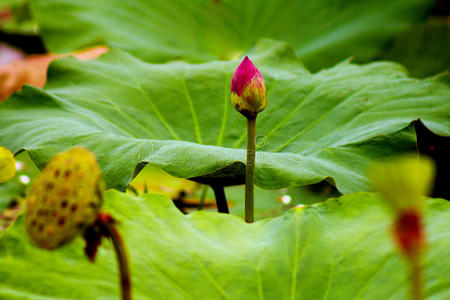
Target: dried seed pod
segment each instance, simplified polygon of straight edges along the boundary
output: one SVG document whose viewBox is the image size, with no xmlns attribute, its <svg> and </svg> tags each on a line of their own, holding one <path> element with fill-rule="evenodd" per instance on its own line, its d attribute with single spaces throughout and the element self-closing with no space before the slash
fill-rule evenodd
<svg viewBox="0 0 450 300">
<path fill-rule="evenodd" d="M 92 225 L 95 221 L 102 203 L 102 193 L 104 189 L 104 184 L 101 178 L 101 171 L 98 165 L 94 154 L 82 147 L 74 147 L 64 152 L 57 154 L 46 166 L 38 178 L 34 181 L 27 198 L 25 223 L 27 232 L 31 239 L 37 246 L 50 250 L 72 241 L 77 235 L 82 233 L 87 226 Z"/>
</svg>

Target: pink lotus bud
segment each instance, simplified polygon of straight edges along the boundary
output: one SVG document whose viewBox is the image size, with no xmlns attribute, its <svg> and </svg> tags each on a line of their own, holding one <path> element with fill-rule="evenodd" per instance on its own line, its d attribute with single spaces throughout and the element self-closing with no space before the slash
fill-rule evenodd
<svg viewBox="0 0 450 300">
<path fill-rule="evenodd" d="M 247 117 L 254 117 L 266 107 L 267 102 L 265 82 L 262 75 L 247 56 L 246 56 L 233 75 L 231 83 L 231 95 L 232 103 L 236 110 Z"/>
</svg>

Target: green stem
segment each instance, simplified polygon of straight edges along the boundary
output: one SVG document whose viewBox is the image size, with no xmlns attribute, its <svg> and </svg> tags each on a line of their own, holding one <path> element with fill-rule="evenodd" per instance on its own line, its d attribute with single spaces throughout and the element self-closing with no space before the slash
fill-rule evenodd
<svg viewBox="0 0 450 300">
<path fill-rule="evenodd" d="M 422 272 L 420 264 L 421 260 L 420 258 L 420 254 L 416 253 L 410 258 L 411 268 L 411 292 L 412 300 L 423 300 L 424 298 L 422 292 Z"/>
<path fill-rule="evenodd" d="M 118 262 L 120 277 L 121 288 L 122 300 L 132 300 L 131 293 L 131 278 L 129 266 L 128 258 L 123 240 L 120 234 L 113 223 L 106 223 L 105 226 L 108 231 L 113 244 Z"/>
<path fill-rule="evenodd" d="M 255 151 L 256 129 L 256 116 L 254 117 L 247 117 L 247 155 L 246 172 L 245 195 L 245 221 L 248 223 L 254 223 L 254 179 L 255 157 Z"/>
<path fill-rule="evenodd" d="M 204 185 L 203 188 L 200 201 L 199 205 L 198 210 L 202 210 L 204 205 L 205 200 L 207 191 L 208 189 L 208 185 Z"/>
<path fill-rule="evenodd" d="M 227 213 L 228 215 L 229 211 L 228 206 L 224 190 L 224 186 L 222 185 L 213 184 L 211 186 L 213 190 L 215 195 L 217 208 L 219 213 Z"/>
</svg>

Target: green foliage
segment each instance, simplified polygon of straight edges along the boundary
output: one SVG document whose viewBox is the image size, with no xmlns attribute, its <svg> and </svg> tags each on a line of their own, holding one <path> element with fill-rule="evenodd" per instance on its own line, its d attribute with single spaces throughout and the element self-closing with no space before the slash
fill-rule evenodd
<svg viewBox="0 0 450 300">
<path fill-rule="evenodd" d="M 19 181 L 14 180 L 6 183 L 0 184 L 0 213 L 6 208 L 14 201 L 17 201 L 19 196 L 24 192 L 24 191 L 23 187 Z"/>
<path fill-rule="evenodd" d="M 255 220 L 259 220 L 265 218 L 275 217 L 281 215 L 287 210 L 297 205 L 301 205 L 322 202 L 333 195 L 338 195 L 340 194 L 332 190 L 331 186 L 324 184 L 320 192 L 310 186 L 306 187 L 292 187 L 288 189 L 274 190 L 266 190 L 255 187 L 255 206 L 254 208 Z M 240 217 L 244 218 L 244 213 L 245 207 L 244 202 L 245 186 L 234 186 L 225 188 L 225 192 L 229 206 L 230 213 Z M 207 204 L 213 204 L 215 201 L 213 190 L 209 188 L 206 195 Z M 203 189 L 199 189 L 194 195 L 186 198 L 186 202 L 195 199 L 200 199 Z M 217 207 L 207 207 L 202 208 L 211 212 L 217 211 Z M 187 210 L 191 212 L 197 210 L 197 207 Z M 289 197 L 284 199 L 287 202 L 283 202 L 283 197 Z"/>
<path fill-rule="evenodd" d="M 29 0 L 0 0 L 0 10 L 11 10 L 11 18 L 7 18 L 3 20 L 0 20 L 0 28 L 2 32 L 13 34 L 36 35 L 36 31 L 37 25 L 33 18 L 31 14 Z"/>
<path fill-rule="evenodd" d="M 190 180 L 173 177 L 163 170 L 152 165 L 148 164 L 141 171 L 133 180 L 128 187 L 127 192 L 133 195 L 141 195 L 145 193 L 162 193 L 174 199 L 182 208 L 185 212 L 191 212 L 199 209 L 200 203 L 204 191 L 205 193 L 204 204 L 201 209 L 210 211 L 217 212 L 214 191 L 208 186 L 200 185 Z M 324 181 L 322 184 L 307 186 L 295 186 L 278 190 L 267 190 L 255 187 L 255 196 L 258 200 L 255 204 L 255 219 L 259 219 L 278 216 L 284 213 L 288 209 L 300 204 L 311 204 L 324 201 L 328 198 L 335 197 L 339 197 L 340 193 Z M 244 217 L 244 202 L 245 186 L 241 185 L 225 187 L 225 193 L 231 214 Z"/>
<path fill-rule="evenodd" d="M 47 46 L 54 52 L 68 52 L 81 47 L 101 43 L 125 50 L 147 61 L 158 62 L 181 59 L 193 61 L 224 60 L 235 59 L 243 54 L 260 38 L 270 38 L 290 43 L 299 57 L 313 70 L 331 66 L 338 62 L 351 56 L 360 61 L 367 61 L 379 53 L 381 47 L 394 36 L 406 29 L 410 23 L 421 18 L 423 13 L 435 1 L 429 0 L 350 0 L 245 0 L 191 0 L 187 1 L 147 0 L 124 1 L 120 0 L 48 0 L 32 2 L 33 14 L 40 26 L 41 33 Z"/>
<path fill-rule="evenodd" d="M 301 205 L 321 202 L 327 200 L 326 192 L 326 188 L 320 193 L 313 191 L 309 188 L 305 187 L 292 187 L 288 189 L 278 190 L 264 190 L 259 188 L 255 188 L 255 215 L 255 220 L 271 217 L 279 216 L 288 209 L 297 205 Z M 244 216 L 244 186 L 234 186 L 225 189 L 227 199 L 230 204 L 230 213 L 234 214 L 243 218 Z M 283 196 L 288 198 L 291 201 L 287 203 L 283 203 Z M 211 194 L 210 198 L 214 199 Z"/>
<path fill-rule="evenodd" d="M 148 162 L 160 167 L 174 176 L 186 178 L 208 174 L 245 161 L 245 150 L 238 149 L 245 144 L 245 120 L 231 108 L 229 94 L 230 77 L 238 62 L 148 64 L 118 50 L 114 50 L 95 61 L 79 61 L 70 58 L 57 61 L 49 68 L 49 82 L 44 90 L 28 87 L 0 105 L 0 143 L 13 150 L 26 149 L 40 168 L 56 153 L 76 144 L 81 144 L 96 153 L 108 186 L 123 189 L 130 182 L 137 163 Z M 336 182 L 338 189 L 344 193 L 368 189 L 365 171 L 366 163 L 416 148 L 413 129 L 402 130 L 419 117 L 434 133 L 449 135 L 449 88 L 436 80 L 410 80 L 399 65 L 388 63 L 376 63 L 360 66 L 344 62 L 330 69 L 312 75 L 299 63 L 284 44 L 265 40 L 253 51 L 249 53 L 259 67 L 267 83 L 269 104 L 258 119 L 257 136 L 262 136 L 256 159 L 256 184 L 264 188 L 276 189 L 291 185 L 304 185 L 318 182 L 326 178 Z"/>
<path fill-rule="evenodd" d="M 168 197 L 160 194 L 147 194 L 137 197 L 111 190 L 105 194 L 105 210 L 117 219 L 130 255 L 134 299 L 373 299 L 405 299 L 408 295 L 408 265 L 396 251 L 391 239 L 390 212 L 375 194 L 357 193 L 331 199 L 294 187 L 282 192 L 264 190 L 311 184 L 326 180 L 343 193 L 370 190 L 366 173 L 368 165 L 391 156 L 417 150 L 413 122 L 419 119 L 435 134 L 450 136 L 450 90 L 443 76 L 419 80 L 408 77 L 406 69 L 396 63 L 382 62 L 359 65 L 342 60 L 353 57 L 355 62 L 366 62 L 376 57 L 395 60 L 405 64 L 413 76 L 428 76 L 448 69 L 448 25 L 439 28 L 434 22 L 416 27 L 400 36 L 387 53 L 379 53 L 397 36 L 422 16 L 433 0 L 350 0 L 247 0 L 153 0 L 120 1 L 116 0 L 47 0 L 25 2 L 14 9 L 15 19 L 3 30 L 16 30 L 24 24 L 38 23 L 43 40 L 50 51 L 66 52 L 96 44 L 108 44 L 110 51 L 97 60 L 87 61 L 65 58 L 51 63 L 46 87 L 42 89 L 27 86 L 0 105 L 0 144 L 16 152 L 25 150 L 40 169 L 57 153 L 75 145 L 83 145 L 96 154 L 108 187 L 124 190 L 135 175 L 148 163 L 178 177 L 195 179 L 200 182 L 221 181 L 224 185 L 243 184 L 245 156 L 245 119 L 232 109 L 230 101 L 230 78 L 244 54 L 249 55 L 263 75 L 267 86 L 268 106 L 257 120 L 256 184 L 264 189 L 256 189 L 256 218 L 279 216 L 247 225 L 240 217 L 244 212 L 242 187 L 227 187 L 233 216 L 202 211 L 183 216 Z M 37 249 L 26 238 L 23 215 L 0 234 L 0 300 L 117 299 L 119 295 L 117 265 L 111 242 L 104 240 L 94 265 L 85 258 L 81 238 L 53 252 Z M 424 288 L 427 299 L 449 299 L 450 202 L 440 199 L 427 199 L 425 217 L 428 246 L 424 259 Z M 17 178 L 0 187 L 0 210 L 24 194 L 26 187 Z M 286 193 L 292 197 L 291 204 L 283 204 L 279 198 Z M 173 179 L 176 193 L 188 184 Z M 321 203 L 299 207 L 291 206 L 314 202 Z M 420 171 L 415 179 L 423 180 Z"/>
<path fill-rule="evenodd" d="M 405 65 L 412 76 L 419 77 L 424 77 L 450 71 L 450 55 L 447 53 L 450 48 L 450 23 L 445 19 L 441 20 L 437 19 L 429 21 L 425 24 L 419 24 L 414 26 L 409 30 L 398 36 L 393 44 L 379 59 L 389 60 L 393 60 Z"/>
<path fill-rule="evenodd" d="M 0 4 L 0 8 L 7 8 L 11 7 L 15 5 L 21 4 L 27 0 L 2 0 L 2 2 Z"/>
<path fill-rule="evenodd" d="M 360 193 L 345 196 L 299 210 L 292 209 L 280 217 L 249 224 L 234 216 L 204 212 L 182 215 L 165 196 L 154 194 L 137 198 L 111 190 L 105 197 L 106 209 L 121 221 L 120 229 L 130 252 L 135 299 L 205 299 L 247 299 L 404 299 L 408 293 L 407 263 L 396 252 L 391 242 L 389 215 L 384 203 L 372 194 Z M 0 243 L 0 298 L 7 299 L 115 299 L 119 296 L 116 266 L 111 244 L 103 242 L 95 264 L 91 264 L 83 255 L 81 239 L 59 250 L 51 252 L 38 249 L 30 245 L 25 235 L 22 216 L 4 235 Z M 429 245 L 425 260 L 425 290 L 428 300 L 450 298 L 448 270 L 450 256 L 445 254 L 450 246 L 450 203 L 440 199 L 428 199 L 426 218 Z"/>
</svg>

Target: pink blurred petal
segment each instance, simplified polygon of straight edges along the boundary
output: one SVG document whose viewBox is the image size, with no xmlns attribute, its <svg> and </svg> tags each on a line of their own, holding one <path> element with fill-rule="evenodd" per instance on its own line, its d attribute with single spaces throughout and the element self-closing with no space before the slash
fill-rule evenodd
<svg viewBox="0 0 450 300">
<path fill-rule="evenodd" d="M 0 43 L 0 65 L 5 65 L 10 63 L 14 61 L 22 59 L 25 56 L 23 52 L 4 43 Z"/>
</svg>

